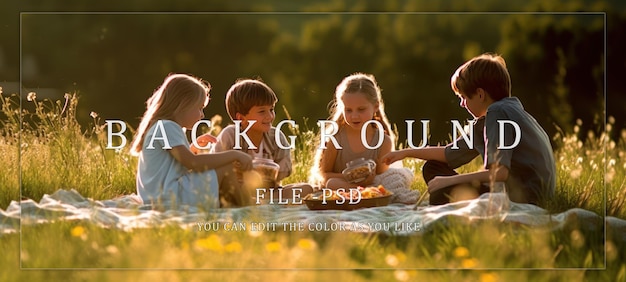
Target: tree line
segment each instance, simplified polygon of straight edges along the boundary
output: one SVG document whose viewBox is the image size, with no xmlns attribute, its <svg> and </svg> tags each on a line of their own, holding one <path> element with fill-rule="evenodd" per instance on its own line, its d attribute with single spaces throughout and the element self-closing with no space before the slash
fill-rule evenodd
<svg viewBox="0 0 626 282">
<path fill-rule="evenodd" d="M 455 69 L 466 60 L 484 52 L 499 53 L 506 59 L 512 77 L 513 95 L 520 97 L 525 107 L 552 135 L 558 130 L 571 131 L 579 118 L 584 130 L 599 131 L 607 115 L 616 116 L 618 129 L 624 127 L 625 104 L 620 76 L 626 66 L 622 41 L 626 19 L 623 4 L 618 1 L 530 1 L 506 5 L 497 1 L 376 1 L 336 0 L 327 2 L 299 1 L 298 5 L 277 2 L 245 8 L 239 1 L 217 4 L 209 12 L 197 10 L 193 1 L 180 1 L 175 4 L 156 3 L 149 11 L 139 9 L 143 1 L 132 1 L 119 9 L 88 8 L 85 3 L 76 2 L 64 12 L 46 13 L 34 12 L 21 14 L 21 56 L 33 61 L 22 72 L 23 86 L 30 89 L 51 88 L 80 94 L 79 121 L 89 125 L 91 111 L 98 112 L 103 119 L 121 119 L 136 127 L 145 107 L 145 101 L 168 73 L 177 72 L 189 73 L 209 81 L 213 88 L 206 115 L 220 114 L 228 121 L 223 101 L 227 88 L 240 77 L 262 78 L 278 94 L 277 120 L 290 118 L 313 127 L 318 119 L 326 119 L 335 87 L 343 77 L 355 72 L 365 72 L 375 75 L 382 89 L 388 116 L 404 139 L 405 119 L 431 119 L 430 144 L 450 142 L 451 120 L 464 120 L 470 118 L 450 89 L 449 80 Z M 40 11 L 52 10 L 61 4 L 54 2 L 36 8 Z"/>
</svg>

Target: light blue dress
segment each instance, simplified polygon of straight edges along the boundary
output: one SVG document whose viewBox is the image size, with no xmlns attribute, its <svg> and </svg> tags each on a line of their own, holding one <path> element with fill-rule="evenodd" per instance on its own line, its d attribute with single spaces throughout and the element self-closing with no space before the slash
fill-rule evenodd
<svg viewBox="0 0 626 282">
<path fill-rule="evenodd" d="M 219 207 L 219 187 L 217 175 L 214 169 L 195 173 L 185 167 L 170 154 L 170 149 L 177 146 L 184 146 L 189 147 L 189 143 L 181 126 L 170 120 L 160 120 L 150 127 L 145 136 L 139 158 L 137 172 L 137 192 L 145 204 L 159 205 L 166 207 L 175 207 L 184 205 L 207 208 L 214 208 Z"/>
</svg>

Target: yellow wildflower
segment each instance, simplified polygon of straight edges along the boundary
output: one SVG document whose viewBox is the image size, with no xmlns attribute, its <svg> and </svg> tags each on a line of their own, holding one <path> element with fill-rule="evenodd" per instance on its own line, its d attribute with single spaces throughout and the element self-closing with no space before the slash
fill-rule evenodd
<svg viewBox="0 0 626 282">
<path fill-rule="evenodd" d="M 496 274 L 492 273 L 482 273 L 479 278 L 479 281 L 482 282 L 494 282 L 498 281 L 498 277 Z"/>
<path fill-rule="evenodd" d="M 70 230 L 72 236 L 75 237 L 82 237 L 86 232 L 84 227 L 80 226 L 75 226 L 77 227 L 72 228 L 71 232 Z"/>
<path fill-rule="evenodd" d="M 300 239 L 297 244 L 297 245 L 300 249 L 307 250 L 312 250 L 316 248 L 316 242 L 310 239 Z"/>
<path fill-rule="evenodd" d="M 265 247 L 267 251 L 272 252 L 276 252 L 280 251 L 281 247 L 280 243 L 276 242 L 268 242 Z"/>
<path fill-rule="evenodd" d="M 464 268 L 472 268 L 477 266 L 477 260 L 473 258 L 469 258 L 467 259 L 463 259 L 461 262 L 461 266 Z"/>
<path fill-rule="evenodd" d="M 218 251 L 218 252 L 223 250 L 223 248 L 220 237 L 214 234 L 213 234 L 208 237 L 203 239 L 200 239 L 196 240 L 195 245 L 201 248 L 213 251 Z"/>
<path fill-rule="evenodd" d="M 460 246 L 456 248 L 455 248 L 453 252 L 454 257 L 459 258 L 468 257 L 469 255 L 469 251 L 467 248 Z"/>
<path fill-rule="evenodd" d="M 242 245 L 238 242 L 232 242 L 224 246 L 224 250 L 227 252 L 232 253 L 238 253 L 242 252 Z"/>
</svg>

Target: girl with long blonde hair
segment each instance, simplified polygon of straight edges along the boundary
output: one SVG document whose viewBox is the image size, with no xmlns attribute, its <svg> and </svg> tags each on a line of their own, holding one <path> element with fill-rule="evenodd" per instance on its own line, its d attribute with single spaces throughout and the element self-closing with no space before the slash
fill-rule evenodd
<svg viewBox="0 0 626 282">
<path fill-rule="evenodd" d="M 373 75 L 362 73 L 355 73 L 343 79 L 336 89 L 334 98 L 330 107 L 330 119 L 338 128 L 319 128 L 329 134 L 337 129 L 334 139 L 320 140 L 324 146 L 316 152 L 310 181 L 315 184 L 332 189 L 374 186 L 382 185 L 388 190 L 394 193 L 392 202 L 411 203 L 416 202 L 419 195 L 419 191 L 409 189 L 413 179 L 413 173 L 405 168 L 392 168 L 380 159 L 381 157 L 394 150 L 396 138 L 386 115 L 380 88 Z M 374 171 L 361 181 L 351 183 L 342 173 L 348 163 L 359 158 L 374 161 L 376 165 Z M 367 143 L 368 147 L 363 143 Z"/>
</svg>

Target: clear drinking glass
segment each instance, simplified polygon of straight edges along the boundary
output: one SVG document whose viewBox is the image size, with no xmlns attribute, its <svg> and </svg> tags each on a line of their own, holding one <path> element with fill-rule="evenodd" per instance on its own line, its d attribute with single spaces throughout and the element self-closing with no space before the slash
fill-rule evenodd
<svg viewBox="0 0 626 282">
<path fill-rule="evenodd" d="M 506 191 L 506 186 L 504 182 L 494 182 L 491 186 L 491 192 L 489 196 L 489 201 L 487 209 L 487 216 L 499 217 L 500 220 L 504 220 L 506 217 L 510 209 L 510 203 L 508 195 Z"/>
<path fill-rule="evenodd" d="M 277 184 L 276 182 L 280 167 L 277 163 L 270 159 L 262 158 L 253 158 L 253 169 L 257 171 L 261 175 L 262 181 L 262 188 L 276 188 Z"/>
</svg>

